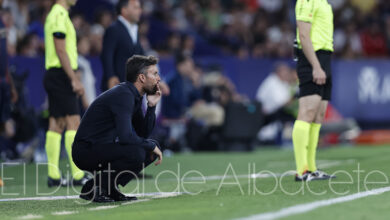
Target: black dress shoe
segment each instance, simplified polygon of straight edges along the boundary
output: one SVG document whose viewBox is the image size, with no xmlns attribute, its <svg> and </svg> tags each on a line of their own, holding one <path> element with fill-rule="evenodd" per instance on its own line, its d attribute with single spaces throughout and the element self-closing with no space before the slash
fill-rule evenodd
<svg viewBox="0 0 390 220">
<path fill-rule="evenodd" d="M 116 201 L 133 201 L 138 200 L 138 198 L 134 196 L 127 196 L 123 194 L 118 190 L 117 189 L 113 189 L 111 192 L 110 197 L 111 198 Z"/>
<path fill-rule="evenodd" d="M 83 186 L 81 190 L 80 198 L 87 200 L 91 200 L 93 199 L 94 191 L 94 179 L 92 178 L 88 180 Z"/>
<path fill-rule="evenodd" d="M 67 180 L 64 178 L 63 177 L 59 179 L 54 179 L 50 177 L 48 177 L 48 179 L 47 183 L 49 188 L 53 187 L 66 186 L 67 186 Z"/>
<path fill-rule="evenodd" d="M 84 194 L 80 194 L 80 198 L 90 201 L 98 203 L 104 203 L 115 202 L 115 200 L 109 197 L 109 196 L 106 190 L 98 186 L 94 186 L 93 188 L 92 197 L 90 193 Z"/>
<path fill-rule="evenodd" d="M 73 182 L 73 186 L 83 186 L 87 183 L 86 182 L 90 180 L 92 178 L 89 178 L 87 174 L 83 174 L 85 175 L 79 180 L 77 180 L 73 179 L 72 184 Z"/>
</svg>

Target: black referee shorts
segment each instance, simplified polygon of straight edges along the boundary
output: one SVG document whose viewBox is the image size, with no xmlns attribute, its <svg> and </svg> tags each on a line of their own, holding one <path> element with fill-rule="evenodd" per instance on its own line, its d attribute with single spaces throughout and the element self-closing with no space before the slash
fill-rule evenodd
<svg viewBox="0 0 390 220">
<path fill-rule="evenodd" d="M 328 51 L 322 50 L 317 51 L 316 54 L 322 68 L 325 72 L 327 77 L 325 85 L 319 85 L 313 82 L 313 74 L 312 76 L 313 69 L 310 63 L 305 56 L 302 50 L 298 50 L 297 75 L 298 73 L 300 91 L 299 92 L 299 97 L 302 97 L 317 94 L 321 96 L 323 101 L 324 100 L 330 101 L 331 97 L 332 82 L 331 65 L 331 56 L 332 52 Z"/>
<path fill-rule="evenodd" d="M 44 87 L 48 95 L 49 107 L 49 115 L 55 118 L 64 117 L 68 115 L 78 115 L 80 110 L 79 107 L 79 103 L 77 95 L 73 90 L 70 79 L 66 74 L 62 68 L 52 68 L 47 70 L 44 76 Z"/>
</svg>

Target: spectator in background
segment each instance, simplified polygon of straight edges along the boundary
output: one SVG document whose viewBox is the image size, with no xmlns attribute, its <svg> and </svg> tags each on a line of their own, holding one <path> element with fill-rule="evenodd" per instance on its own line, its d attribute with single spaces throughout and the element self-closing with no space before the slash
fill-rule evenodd
<svg viewBox="0 0 390 220">
<path fill-rule="evenodd" d="M 223 24 L 222 17 L 222 11 L 221 7 L 220 2 L 219 0 L 216 0 L 212 1 L 208 1 L 208 6 L 204 9 L 203 14 L 204 17 L 206 22 L 206 29 L 209 31 L 214 32 L 218 32 L 221 28 Z"/>
<path fill-rule="evenodd" d="M 186 111 L 193 103 L 201 98 L 199 75 L 195 71 L 194 62 L 192 58 L 188 56 L 179 53 L 176 57 L 176 70 L 173 74 L 170 79 L 167 80 L 169 87 L 171 91 L 170 95 L 164 98 L 164 102 L 163 113 L 166 118 L 172 119 L 176 119 L 183 118 Z"/>
<path fill-rule="evenodd" d="M 40 8 L 39 11 L 39 17 L 35 20 L 29 24 L 28 31 L 27 33 L 30 34 L 36 34 L 38 37 L 40 50 L 44 51 L 44 22 L 47 16 L 48 12 L 46 12 L 44 8 Z"/>
<path fill-rule="evenodd" d="M 101 26 L 104 30 L 108 28 L 112 23 L 113 21 L 113 17 L 112 13 L 108 10 L 104 9 L 99 9 L 101 10 L 97 10 L 95 18 L 95 22 L 94 26 Z"/>
<path fill-rule="evenodd" d="M 103 42 L 103 48 L 101 56 L 103 67 L 102 90 L 104 91 L 111 88 L 121 82 L 125 82 L 125 63 L 128 58 L 134 55 L 144 55 L 144 51 L 138 38 L 138 23 L 140 19 L 142 11 L 141 5 L 139 0 L 119 0 L 116 7 L 118 15 L 118 19 L 105 31 Z"/>
<path fill-rule="evenodd" d="M 273 73 L 269 74 L 267 78 L 262 82 L 257 91 L 256 100 L 262 103 L 263 111 L 266 115 L 269 115 L 276 112 L 282 108 L 286 105 L 291 101 L 295 94 L 293 89 L 296 89 L 296 76 L 292 75 L 290 67 L 284 63 L 277 63 Z"/>
<path fill-rule="evenodd" d="M 17 51 L 16 50 L 17 43 L 18 39 L 18 30 L 15 25 L 14 20 L 14 18 L 11 13 L 10 9 L 5 9 L 2 14 L 0 18 L 3 22 L 3 24 L 5 27 L 7 35 L 7 43 L 6 48 L 7 46 L 7 51 L 8 55 L 13 56 L 15 56 Z"/>
<path fill-rule="evenodd" d="M 28 27 L 29 17 L 29 9 L 28 5 L 29 1 L 27 0 L 15 0 L 11 1 L 7 0 L 9 1 L 5 1 L 4 8 L 9 8 L 15 23 L 15 27 L 16 27 L 18 32 L 18 36 L 23 36 L 25 33 Z"/>
<path fill-rule="evenodd" d="M 170 145 L 177 146 L 182 150 L 187 147 L 187 144 L 184 136 L 186 131 L 186 117 L 185 115 L 187 111 L 195 102 L 201 98 L 201 94 L 199 77 L 194 70 L 194 62 L 191 57 L 180 54 L 176 54 L 176 70 L 167 82 L 170 89 L 170 95 L 163 98 L 163 102 L 162 111 L 166 126 L 169 127 L 169 139 Z"/>
<path fill-rule="evenodd" d="M 254 57 L 264 57 L 266 53 L 265 46 L 265 45 L 267 38 L 266 34 L 267 32 L 267 18 L 260 15 L 257 15 L 253 23 L 251 28 L 254 47 L 253 46 L 252 55 Z"/>
<path fill-rule="evenodd" d="M 294 96 L 297 92 L 297 77 L 295 71 L 292 71 L 288 65 L 284 63 L 277 63 L 274 72 L 272 73 L 262 82 L 257 91 L 256 100 L 262 104 L 264 116 L 264 126 L 260 132 L 260 138 L 262 141 L 271 139 L 275 140 L 277 133 L 281 131 L 284 127 L 286 122 L 292 122 L 295 120 L 297 108 L 297 101 Z M 295 111 L 291 111 L 292 106 L 296 106 Z"/>
<path fill-rule="evenodd" d="M 384 32 L 382 30 L 380 25 L 380 21 L 376 20 L 371 20 L 367 25 L 365 30 L 362 32 L 361 37 L 362 45 L 364 54 L 368 57 L 372 57 L 385 56 L 388 54 Z"/>
<path fill-rule="evenodd" d="M 96 96 L 96 89 L 95 84 L 96 80 L 92 70 L 91 65 L 89 61 L 86 57 L 89 55 L 90 51 L 90 45 L 89 36 L 87 35 L 81 35 L 78 39 L 77 43 L 78 53 L 79 54 L 78 59 L 79 71 L 81 75 L 81 81 L 84 87 L 85 92 L 83 96 L 82 97 L 82 102 L 84 109 L 87 109 L 90 104 L 95 100 Z"/>
<path fill-rule="evenodd" d="M 164 41 L 162 46 L 161 44 L 161 50 L 159 51 L 159 55 L 162 56 L 171 56 L 171 55 L 176 53 L 180 50 L 181 44 L 181 37 L 179 33 L 177 32 L 173 32 L 169 33 L 165 42 Z"/>
<path fill-rule="evenodd" d="M 335 33 L 335 52 L 340 55 L 344 58 L 357 58 L 361 56 L 362 54 L 362 49 L 361 40 L 359 35 L 357 31 L 356 25 L 354 22 L 350 22 L 344 27 L 336 30 Z"/>
<path fill-rule="evenodd" d="M 15 133 L 14 124 L 11 118 L 11 103 L 15 103 L 18 99 L 18 95 L 15 87 L 13 81 L 12 77 L 8 71 L 8 65 L 7 42 L 7 36 L 6 29 L 2 20 L 2 12 L 1 8 L 3 0 L 0 0 L 0 141 L 0 153 L 7 146 L 2 146 L 6 142 L 2 139 L 8 139 L 12 137 Z M 4 185 L 0 178 L 0 186 Z"/>
<path fill-rule="evenodd" d="M 283 6 L 283 1 L 281 0 L 257 0 L 259 6 L 265 9 L 267 12 L 271 13 L 275 13 L 279 11 Z"/>
<path fill-rule="evenodd" d="M 89 37 L 91 48 L 90 54 L 93 56 L 97 56 L 101 55 L 103 48 L 103 39 L 104 31 L 106 31 L 99 26 L 92 26 L 90 30 Z"/>
<path fill-rule="evenodd" d="M 32 33 L 26 35 L 18 42 L 17 47 L 17 54 L 23 56 L 32 58 L 34 57 L 38 57 L 38 56 L 43 54 L 41 50 L 40 52 L 40 45 L 41 47 L 40 41 L 38 35 Z"/>
<path fill-rule="evenodd" d="M 76 31 L 76 33 L 81 34 L 87 34 L 90 30 L 89 25 L 86 21 L 83 14 L 82 13 L 74 12 L 75 13 L 71 13 L 70 16 L 72 23 Z"/>
<path fill-rule="evenodd" d="M 256 58 L 267 57 L 290 57 L 292 44 L 290 36 L 292 32 L 292 26 L 295 25 L 293 7 L 296 1 L 266 0 L 199 1 L 194 0 L 178 1 L 167 1 L 147 0 L 143 1 L 145 9 L 143 15 L 153 28 L 157 24 L 162 36 L 153 33 L 154 37 L 150 38 L 150 46 L 146 43 L 144 34 L 140 40 L 152 50 L 161 50 L 163 56 L 169 56 L 172 52 L 166 48 L 164 42 L 172 42 L 170 48 L 179 42 L 177 36 L 171 36 L 166 33 L 180 33 L 191 34 L 196 40 L 198 50 L 196 55 L 213 54 L 220 54 L 233 55 L 242 59 L 252 57 Z M 358 49 L 355 36 L 361 33 L 365 22 L 369 17 L 373 17 L 377 20 L 384 20 L 390 10 L 389 3 L 383 0 L 379 1 L 351 0 L 329 0 L 335 12 L 335 56 L 350 58 L 357 57 L 361 55 Z M 6 0 L 5 6 L 9 7 L 9 13 L 12 14 L 14 24 L 10 26 L 5 22 L 10 29 L 8 41 L 9 45 L 9 55 L 13 56 L 16 52 L 16 42 L 29 33 L 34 33 L 38 35 L 43 43 L 43 25 L 41 21 L 47 14 L 54 0 Z M 112 21 L 112 14 L 105 9 L 96 6 L 95 24 L 91 26 L 84 21 L 85 26 L 75 25 L 77 30 L 90 34 L 92 56 L 101 55 L 104 31 Z M 347 35 L 353 36 L 350 41 L 342 40 L 343 35 L 349 32 L 349 23 L 355 23 L 356 29 Z M 29 29 L 19 28 L 27 24 Z M 384 30 L 385 25 L 381 23 L 380 27 Z M 116 4 L 120 0 L 112 0 Z M 372 54 L 368 56 L 384 56 Z M 77 16 L 76 20 L 82 20 Z M 340 43 L 336 42 L 341 39 Z"/>
<path fill-rule="evenodd" d="M 90 29 L 89 38 L 90 36 L 91 47 L 90 54 L 94 56 L 98 56 L 101 54 L 103 45 L 103 36 L 106 29 L 112 24 L 113 20 L 111 12 L 107 10 L 98 10 L 95 20 L 95 24 L 92 25 Z"/>
<path fill-rule="evenodd" d="M 185 55 L 190 56 L 192 57 L 194 53 L 195 47 L 195 40 L 193 36 L 189 35 L 184 35 L 182 38 L 181 47 L 182 53 Z"/>
<path fill-rule="evenodd" d="M 150 43 L 147 34 L 148 36 L 149 28 L 149 22 L 145 21 L 141 22 L 139 26 L 139 40 L 142 48 L 143 48 L 145 55 L 151 55 L 157 57 L 160 55 L 153 49 L 151 44 Z M 164 91 L 163 94 L 164 96 Z"/>
</svg>

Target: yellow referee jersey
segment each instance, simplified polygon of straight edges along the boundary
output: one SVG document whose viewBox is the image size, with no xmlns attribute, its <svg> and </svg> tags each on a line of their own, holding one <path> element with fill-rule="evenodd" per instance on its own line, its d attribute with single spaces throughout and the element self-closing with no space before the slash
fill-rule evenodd
<svg viewBox="0 0 390 220">
<path fill-rule="evenodd" d="M 47 17 L 45 23 L 44 27 L 45 41 L 45 69 L 56 68 L 62 68 L 61 64 L 56 52 L 54 42 L 54 33 L 61 33 L 65 35 L 66 51 L 68 55 L 72 69 L 78 69 L 77 58 L 78 57 L 77 50 L 77 43 L 76 32 L 74 27 L 71 21 L 67 10 L 62 6 L 56 3 L 52 8 Z"/>
<path fill-rule="evenodd" d="M 314 49 L 315 51 L 322 50 L 333 51 L 333 34 L 334 30 L 333 21 L 333 13 L 331 5 L 329 4 L 327 0 L 297 0 L 295 10 L 296 16 L 296 20 L 311 23 L 311 31 L 310 35 Z M 297 31 L 297 35 L 298 47 L 302 48 L 300 42 L 298 30 Z"/>
</svg>

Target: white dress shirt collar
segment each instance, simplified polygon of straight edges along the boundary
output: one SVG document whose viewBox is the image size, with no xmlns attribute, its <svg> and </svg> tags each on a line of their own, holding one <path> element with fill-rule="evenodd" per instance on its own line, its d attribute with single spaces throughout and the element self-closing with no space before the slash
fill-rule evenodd
<svg viewBox="0 0 390 220">
<path fill-rule="evenodd" d="M 131 36 L 133 43 L 136 44 L 138 40 L 138 26 L 137 24 L 133 24 L 131 23 L 122 16 L 120 14 L 118 17 L 118 20 L 122 22 L 128 31 L 130 36 Z"/>
</svg>

